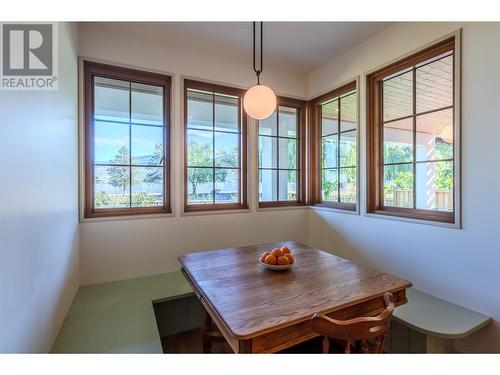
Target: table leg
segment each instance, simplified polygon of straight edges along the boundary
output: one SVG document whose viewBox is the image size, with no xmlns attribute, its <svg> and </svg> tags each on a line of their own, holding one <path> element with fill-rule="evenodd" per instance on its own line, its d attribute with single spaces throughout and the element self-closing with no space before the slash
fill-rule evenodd
<svg viewBox="0 0 500 375">
<path fill-rule="evenodd" d="M 211 346 L 212 342 L 211 337 L 211 333 L 213 329 L 213 323 L 211 318 L 209 314 L 206 310 L 207 309 L 203 309 L 203 317 L 202 336 L 203 352 L 206 353 L 210 353 L 211 351 Z"/>
</svg>

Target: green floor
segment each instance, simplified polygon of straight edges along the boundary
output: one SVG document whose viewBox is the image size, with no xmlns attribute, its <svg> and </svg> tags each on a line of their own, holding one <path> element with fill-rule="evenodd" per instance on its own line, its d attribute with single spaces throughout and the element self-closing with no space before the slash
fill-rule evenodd
<svg viewBox="0 0 500 375">
<path fill-rule="evenodd" d="M 173 272 L 164 274 L 82 287 L 79 289 L 52 349 L 53 353 L 161 353 L 162 351 L 152 304 L 153 300 L 166 298 L 191 292 L 192 290 L 180 272 Z"/>
</svg>

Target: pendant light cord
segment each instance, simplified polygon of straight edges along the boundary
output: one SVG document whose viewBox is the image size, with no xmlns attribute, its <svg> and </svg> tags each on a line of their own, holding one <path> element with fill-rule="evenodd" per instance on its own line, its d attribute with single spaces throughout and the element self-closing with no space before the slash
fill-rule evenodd
<svg viewBox="0 0 500 375">
<path fill-rule="evenodd" d="M 253 22 L 253 68 L 257 76 L 257 84 L 260 84 L 260 74 L 262 73 L 263 69 L 263 22 L 260 22 L 260 65 L 258 70 L 256 67 L 256 22 Z"/>
</svg>

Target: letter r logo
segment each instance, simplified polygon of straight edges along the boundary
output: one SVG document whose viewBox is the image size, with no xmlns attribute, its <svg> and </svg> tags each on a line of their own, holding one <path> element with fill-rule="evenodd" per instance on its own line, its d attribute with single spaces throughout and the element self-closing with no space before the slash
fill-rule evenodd
<svg viewBox="0 0 500 375">
<path fill-rule="evenodd" d="M 28 75 L 49 76 L 53 75 L 53 32 L 51 24 L 3 24 L 2 34 L 3 58 L 2 63 L 4 76 L 24 76 Z"/>
</svg>

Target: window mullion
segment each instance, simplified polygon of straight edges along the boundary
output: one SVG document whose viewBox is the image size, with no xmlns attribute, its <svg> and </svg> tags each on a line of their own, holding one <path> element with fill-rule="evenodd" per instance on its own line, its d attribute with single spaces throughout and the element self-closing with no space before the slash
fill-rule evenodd
<svg viewBox="0 0 500 375">
<path fill-rule="evenodd" d="M 338 102 L 338 133 L 337 135 L 338 139 L 337 158 L 337 191 L 338 195 L 337 197 L 337 201 L 340 202 L 340 168 L 341 148 L 341 132 L 340 134 L 341 126 L 341 101 L 339 97 Z"/>
<path fill-rule="evenodd" d="M 279 171 L 280 165 L 280 160 L 279 155 L 280 151 L 280 147 L 279 126 L 279 106 L 277 106 L 276 113 L 276 127 L 277 135 L 276 133 L 277 139 L 277 163 L 276 167 L 277 177 L 277 194 L 276 201 L 279 202 L 280 200 L 280 195 L 279 197 L 280 191 L 280 183 L 279 185 L 280 179 L 280 169 Z"/>
<path fill-rule="evenodd" d="M 216 177 L 215 168 L 215 120 L 216 122 L 215 115 L 215 93 L 212 93 L 213 101 L 212 115 L 213 119 L 213 127 L 212 132 L 213 136 L 212 140 L 213 146 L 213 151 L 212 149 L 213 155 L 213 163 L 212 161 L 213 168 L 212 172 L 213 182 L 212 180 L 213 188 L 213 194 L 212 201 L 214 205 L 215 203 L 215 175 Z"/>
<path fill-rule="evenodd" d="M 417 136 L 416 127 L 416 69 L 417 68 L 413 67 L 413 104 L 412 102 L 413 108 L 412 107 L 413 113 L 413 208 L 416 209 L 416 192 L 417 188 L 416 183 L 416 158 L 417 144 L 416 140 Z"/>
<path fill-rule="evenodd" d="M 132 142 L 131 121 L 131 108 L 132 104 L 131 89 L 131 82 L 128 82 L 129 88 L 129 207 L 132 207 L 132 161 L 131 154 L 132 148 L 131 150 Z"/>
</svg>

